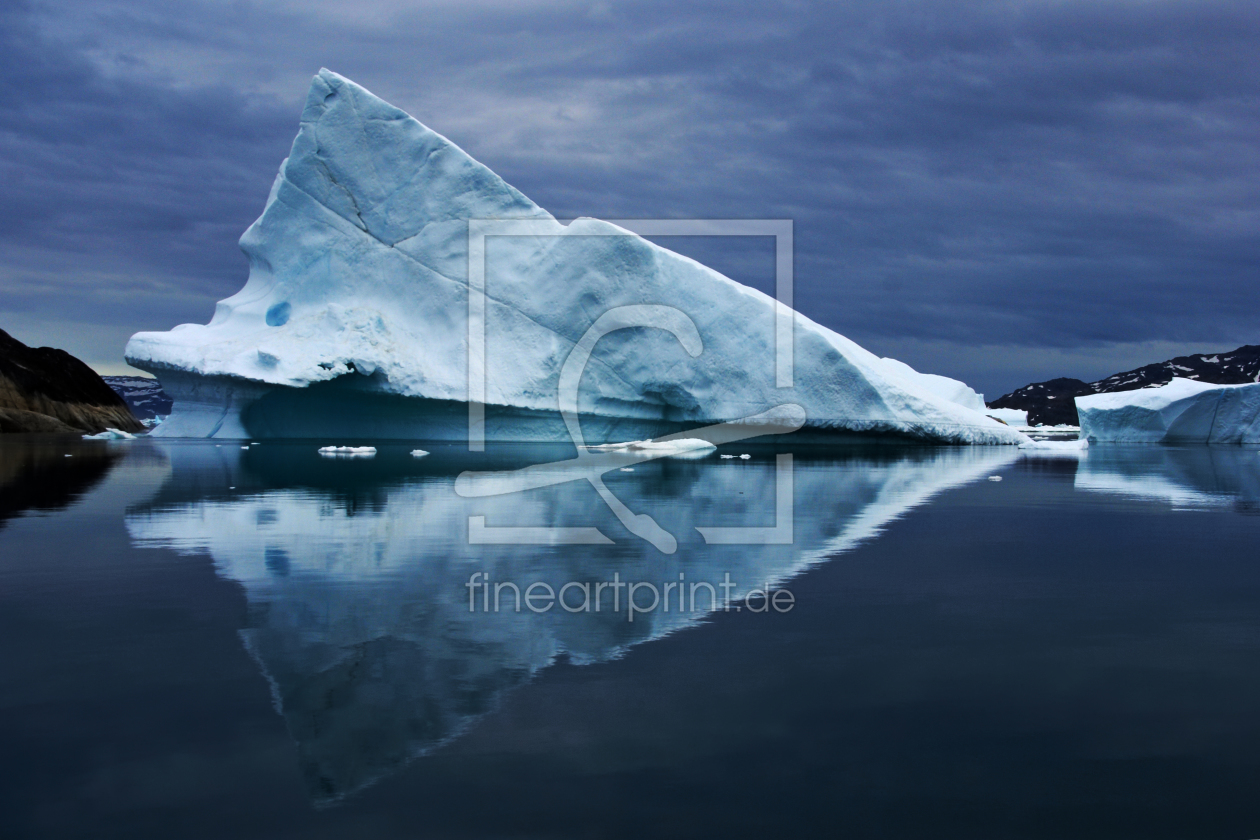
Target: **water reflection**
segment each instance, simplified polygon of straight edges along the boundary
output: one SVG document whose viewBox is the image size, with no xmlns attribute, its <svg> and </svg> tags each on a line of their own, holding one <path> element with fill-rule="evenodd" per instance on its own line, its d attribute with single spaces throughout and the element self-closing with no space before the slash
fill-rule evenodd
<svg viewBox="0 0 1260 840">
<path fill-rule="evenodd" d="M 74 439 L 22 435 L 0 444 L 0 529 L 4 529 L 6 521 L 28 511 L 50 511 L 63 509 L 84 495 L 103 480 L 124 452 L 121 448 L 102 443 L 84 443 Z"/>
<path fill-rule="evenodd" d="M 1177 509 L 1228 507 L 1244 512 L 1260 512 L 1260 452 L 1249 448 L 1206 446 L 1181 447 L 1151 446 L 1108 446 L 1091 447 L 1078 468 L 1075 483 L 1076 489 L 1132 498 L 1167 502 Z"/>
<path fill-rule="evenodd" d="M 750 590 L 779 587 L 804 568 L 876 535 L 887 523 L 947 488 L 986 477 L 1021 456 L 1010 448 L 884 450 L 825 456 L 795 453 L 793 544 L 706 545 L 697 528 L 775 525 L 776 452 L 754 451 L 752 459 L 656 460 L 606 474 L 607 485 L 630 510 L 650 515 L 677 539 L 677 551 L 669 555 L 627 532 L 584 480 L 499 496 L 466 499 L 455 492 L 456 477 L 466 469 L 503 469 L 556 458 L 534 451 L 508 449 L 473 462 L 455 447 L 438 447 L 424 460 L 410 458 L 409 447 L 383 448 L 372 461 L 320 461 L 314 446 L 269 444 L 243 451 L 238 447 L 166 444 L 173 474 L 153 501 L 128 513 L 127 527 L 136 545 L 210 554 L 219 573 L 242 584 L 252 610 L 242 640 L 272 684 L 274 701 L 297 743 L 311 798 L 326 804 L 361 789 L 465 731 L 504 695 L 562 655 L 577 663 L 603 662 L 638 644 L 699 622 L 712 609 L 740 603 Z M 567 583 L 633 582 L 708 584 L 678 609 L 677 594 L 648 613 L 610 609 L 606 591 L 601 609 L 520 611 L 507 588 L 496 611 L 467 586 L 476 572 L 493 583 L 546 584 L 557 592 Z M 470 516 L 493 526 L 597 528 L 614 541 L 611 545 L 474 545 L 468 541 Z M 570 606 L 583 603 L 573 591 Z"/>
</svg>

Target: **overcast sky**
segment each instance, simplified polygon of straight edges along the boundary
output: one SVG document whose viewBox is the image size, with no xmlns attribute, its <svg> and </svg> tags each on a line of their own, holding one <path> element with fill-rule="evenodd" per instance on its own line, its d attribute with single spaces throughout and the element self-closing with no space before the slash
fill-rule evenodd
<svg viewBox="0 0 1260 840">
<path fill-rule="evenodd" d="M 130 333 L 210 320 L 214 302 L 239 290 L 248 272 L 235 240 L 261 211 L 277 167 L 290 148 L 311 76 L 323 65 L 353 79 L 459 144 L 559 218 L 793 218 L 796 231 L 797 309 L 877 352 L 968 381 L 991 398 L 1028 382 L 1063 375 L 1091 379 L 1173 355 L 1260 343 L 1260 3 L 1238 2 L 976 2 L 921 0 L 829 3 L 635 2 L 288 2 L 0 0 L 0 326 L 28 344 L 62 346 L 104 372 L 121 372 L 123 347 Z M 736 279 L 765 287 L 772 267 L 768 247 L 687 246 Z"/>
</svg>

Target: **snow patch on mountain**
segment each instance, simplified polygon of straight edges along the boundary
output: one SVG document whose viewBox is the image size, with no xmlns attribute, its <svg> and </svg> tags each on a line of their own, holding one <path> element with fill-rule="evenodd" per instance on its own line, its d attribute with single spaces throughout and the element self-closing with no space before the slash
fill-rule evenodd
<svg viewBox="0 0 1260 840">
<path fill-rule="evenodd" d="M 102 378 L 127 404 L 135 416 L 141 420 L 151 420 L 169 415 L 171 411 L 172 400 L 163 390 L 160 382 L 154 378 L 131 376 L 103 376 Z"/>
</svg>

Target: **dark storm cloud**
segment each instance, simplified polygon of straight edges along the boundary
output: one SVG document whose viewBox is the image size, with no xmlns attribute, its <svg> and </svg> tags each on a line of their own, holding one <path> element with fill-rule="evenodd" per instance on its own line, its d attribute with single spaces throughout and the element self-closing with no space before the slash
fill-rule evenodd
<svg viewBox="0 0 1260 840">
<path fill-rule="evenodd" d="M 26 7 L 11 3 L 0 14 L 0 72 L 5 80 L 5 95 L 0 101 L 0 241 L 5 244 L 4 309 L 51 309 L 69 321 L 125 318 L 143 311 L 147 325 L 162 326 L 180 306 L 178 298 L 221 293 L 224 277 L 239 280 L 245 275 L 234 242 L 259 209 L 277 160 L 287 149 L 294 119 L 272 102 L 255 102 L 222 85 L 182 90 L 105 77 L 85 57 L 44 37 L 32 24 Z M 206 309 L 201 301 L 186 314 L 200 316 Z"/>
<path fill-rule="evenodd" d="M 101 3 L 6 8 L 0 56 L 11 96 L 0 106 L 1 238 L 10 253 L 4 310 L 81 305 L 101 317 L 130 314 L 137 330 L 209 315 L 209 302 L 239 289 L 245 268 L 233 242 L 258 211 L 292 136 L 308 76 L 322 64 L 355 79 L 459 143 L 558 216 L 794 218 L 797 228 L 798 309 L 873 348 L 997 393 L 1038 377 L 1034 359 L 1053 351 L 1065 375 L 1097 376 L 1125 366 L 1142 347 L 1220 349 L 1257 339 L 1260 197 L 1260 13 L 1244 2 L 1026 3 L 881 2 L 836 4 L 514 3 L 201 4 Z M 705 241 L 686 246 L 739 279 L 766 285 L 764 252 Z M 1002 353 L 968 354 L 976 345 L 1002 346 Z"/>
</svg>

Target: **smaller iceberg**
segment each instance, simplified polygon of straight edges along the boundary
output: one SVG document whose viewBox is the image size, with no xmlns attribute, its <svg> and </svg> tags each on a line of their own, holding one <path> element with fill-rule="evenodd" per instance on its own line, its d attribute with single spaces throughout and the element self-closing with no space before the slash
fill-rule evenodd
<svg viewBox="0 0 1260 840">
<path fill-rule="evenodd" d="M 135 334 L 126 348 L 128 362 L 159 377 L 174 406 L 154 437 L 467 441 L 474 426 L 486 441 L 555 442 L 570 438 L 560 398 L 561 375 L 570 357 L 590 362 L 573 386 L 586 440 L 597 443 L 675 435 L 793 405 L 803 416 L 796 441 L 912 441 L 951 444 L 1014 445 L 1024 436 L 986 417 L 983 398 L 961 382 L 884 359 L 762 293 L 611 223 L 585 218 L 563 223 L 443 136 L 344 77 L 323 69 L 313 78 L 297 136 L 277 175 L 262 214 L 239 240 L 251 270 L 241 291 L 219 303 L 210 323 Z M 468 418 L 478 402 L 484 407 L 484 425 Z M 490 233 L 491 219 L 518 233 Z"/>
<path fill-rule="evenodd" d="M 328 457 L 374 457 L 377 452 L 376 447 L 366 446 L 362 447 L 342 446 L 326 446 L 320 448 L 318 451 L 321 456 Z M 249 447 L 242 447 L 246 449 Z"/>
<path fill-rule="evenodd" d="M 81 437 L 86 440 L 132 440 L 136 438 L 136 435 L 114 428 L 106 428 L 104 431 L 96 434 L 86 434 Z"/>
<path fill-rule="evenodd" d="M 1260 383 L 1226 385 L 1205 383 L 1187 379 L 1176 378 L 1162 387 L 1077 397 L 1076 402 L 1081 424 L 1081 437 L 1091 442 L 1251 444 L 1260 443 Z"/>
</svg>

